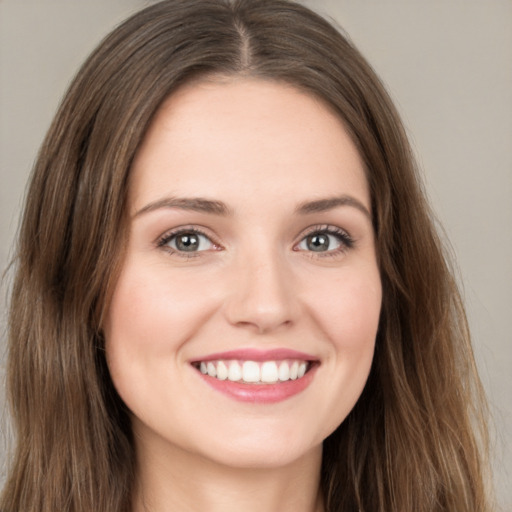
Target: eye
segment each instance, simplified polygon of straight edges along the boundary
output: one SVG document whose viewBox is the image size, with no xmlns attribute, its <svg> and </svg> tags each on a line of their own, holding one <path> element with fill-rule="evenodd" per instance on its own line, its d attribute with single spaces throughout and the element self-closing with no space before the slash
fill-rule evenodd
<svg viewBox="0 0 512 512">
<path fill-rule="evenodd" d="M 312 231 L 299 242 L 296 250 L 318 253 L 329 253 L 331 254 L 340 252 L 350 248 L 353 246 L 353 240 L 345 231 L 335 227 L 326 227 L 321 229 L 317 228 Z"/>
<path fill-rule="evenodd" d="M 208 236 L 196 230 L 190 229 L 167 234 L 158 242 L 158 246 L 169 249 L 173 252 L 184 253 L 193 253 L 211 250 L 216 248 L 216 246 Z"/>
<path fill-rule="evenodd" d="M 341 243 L 339 239 L 333 235 L 323 232 L 318 232 L 309 235 L 302 240 L 298 246 L 302 250 L 317 252 L 326 252 L 340 247 Z"/>
</svg>

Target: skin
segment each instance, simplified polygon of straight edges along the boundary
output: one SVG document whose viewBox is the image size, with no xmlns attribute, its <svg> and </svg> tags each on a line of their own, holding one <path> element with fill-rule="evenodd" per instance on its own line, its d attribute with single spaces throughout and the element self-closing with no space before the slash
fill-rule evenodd
<svg viewBox="0 0 512 512">
<path fill-rule="evenodd" d="M 324 103 L 290 86 L 268 81 L 241 78 L 213 80 L 190 84 L 175 92 L 160 108 L 133 163 L 129 203 L 131 222 L 126 254 L 104 327 L 108 365 L 116 388 L 132 414 L 138 461 L 138 486 L 135 492 L 135 511 L 283 511 L 307 512 L 323 510 L 319 487 L 322 442 L 345 419 L 362 392 L 370 370 L 381 305 L 382 291 L 375 251 L 368 186 L 360 156 L 340 120 Z M 284 348 L 312 354 L 319 362 L 310 385 L 300 393 L 277 403 L 249 403 L 235 400 L 210 387 L 189 361 L 214 353 L 243 348 L 262 350 Z M 179 228 L 202 230 L 200 250 L 192 252 L 177 251 L 176 238 L 169 238 Z M 188 202 L 171 205 L 169 199 L 202 198 L 223 203 L 226 212 L 196 211 Z M 321 251 L 312 251 L 307 235 L 327 229 L 337 231 Z M 304 203 L 334 198 L 344 201 L 316 203 L 315 211 L 297 211 Z M 337 232 L 351 237 L 350 248 Z"/>
</svg>

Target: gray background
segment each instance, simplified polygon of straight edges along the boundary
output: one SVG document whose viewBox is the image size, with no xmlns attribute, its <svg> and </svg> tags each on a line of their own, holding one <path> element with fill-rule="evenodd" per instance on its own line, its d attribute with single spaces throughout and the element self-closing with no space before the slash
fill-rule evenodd
<svg viewBox="0 0 512 512">
<path fill-rule="evenodd" d="M 512 405 L 510 397 L 512 388 L 512 0 L 310 0 L 305 3 L 331 18 L 344 28 L 383 79 L 400 109 L 424 173 L 428 193 L 457 257 L 481 375 L 489 395 L 495 423 L 495 466 L 498 495 L 503 510 L 512 510 Z M 27 177 L 39 146 L 60 98 L 79 65 L 104 34 L 129 14 L 152 2 L 139 0 L 86 0 L 0 0 L 0 269 L 5 269 L 10 256 Z M 8 278 L 1 290 L 0 380 L 3 376 L 5 343 L 5 300 Z M 1 414 L 0 458 L 4 460 L 9 429 L 5 412 Z M 0 485 L 6 468 L 0 463 Z"/>
</svg>

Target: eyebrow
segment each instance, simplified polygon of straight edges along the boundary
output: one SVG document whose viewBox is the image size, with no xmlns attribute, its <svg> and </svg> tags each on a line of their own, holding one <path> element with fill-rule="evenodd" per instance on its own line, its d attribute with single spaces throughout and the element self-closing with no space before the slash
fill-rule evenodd
<svg viewBox="0 0 512 512">
<path fill-rule="evenodd" d="M 225 216 L 231 214 L 230 210 L 224 202 L 202 198 L 180 198 L 170 197 L 157 200 L 146 205 L 135 213 L 134 217 L 163 208 L 176 208 L 180 209 Z"/>
<path fill-rule="evenodd" d="M 144 206 L 134 214 L 134 217 L 163 208 L 175 208 L 223 216 L 227 216 L 232 213 L 229 207 L 221 201 L 207 199 L 199 197 L 195 198 L 185 198 L 169 197 L 154 201 Z M 295 210 L 295 214 L 305 215 L 324 212 L 343 206 L 348 206 L 356 208 L 371 220 L 371 214 L 364 204 L 352 196 L 343 195 L 300 203 Z"/>
<path fill-rule="evenodd" d="M 344 195 L 304 202 L 298 205 L 296 209 L 296 213 L 304 215 L 329 211 L 335 208 L 343 206 L 348 206 L 356 208 L 371 220 L 372 217 L 367 207 L 359 200 L 349 195 Z"/>
</svg>

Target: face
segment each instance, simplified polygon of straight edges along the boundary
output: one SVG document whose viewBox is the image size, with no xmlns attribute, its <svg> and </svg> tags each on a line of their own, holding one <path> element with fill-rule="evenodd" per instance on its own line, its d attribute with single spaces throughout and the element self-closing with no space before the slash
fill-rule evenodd
<svg viewBox="0 0 512 512">
<path fill-rule="evenodd" d="M 276 466 L 289 464 L 321 448 L 322 442 L 347 416 L 363 390 L 371 366 L 381 303 L 381 284 L 376 259 L 368 188 L 362 162 L 340 119 L 320 101 L 287 85 L 255 80 L 232 80 L 188 84 L 170 97 L 158 112 L 134 161 L 130 188 L 130 233 L 126 254 L 104 326 L 108 364 L 115 387 L 131 412 L 139 451 L 149 446 L 236 467 Z"/>
</svg>

